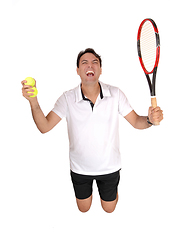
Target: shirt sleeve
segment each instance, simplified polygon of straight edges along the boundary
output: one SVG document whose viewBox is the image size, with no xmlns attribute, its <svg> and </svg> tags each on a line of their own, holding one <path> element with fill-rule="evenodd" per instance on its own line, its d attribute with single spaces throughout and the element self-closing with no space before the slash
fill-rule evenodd
<svg viewBox="0 0 180 240">
<path fill-rule="evenodd" d="M 62 94 L 58 99 L 55 104 L 53 109 L 51 110 L 54 112 L 62 119 L 62 118 L 66 117 L 67 113 L 67 103 L 66 99 L 65 94 Z"/>
<path fill-rule="evenodd" d="M 133 109 L 130 104 L 127 98 L 123 92 L 119 89 L 119 110 L 118 108 L 119 114 L 120 114 L 124 117 L 130 113 Z"/>
</svg>

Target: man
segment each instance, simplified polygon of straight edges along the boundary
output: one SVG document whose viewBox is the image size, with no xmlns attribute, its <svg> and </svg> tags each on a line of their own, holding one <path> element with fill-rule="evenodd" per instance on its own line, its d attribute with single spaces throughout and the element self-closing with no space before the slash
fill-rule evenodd
<svg viewBox="0 0 180 240">
<path fill-rule="evenodd" d="M 70 146 L 69 154 L 70 158 L 71 177 L 73 184 L 78 207 L 81 212 L 87 212 L 90 208 L 92 201 L 92 188 L 93 180 L 96 180 L 101 200 L 102 208 L 109 213 L 113 212 L 116 206 L 118 199 L 118 186 L 120 178 L 121 160 L 119 149 L 118 122 L 118 117 L 120 113 L 135 129 L 145 129 L 151 127 L 154 122 L 160 122 L 163 118 L 162 110 L 158 107 L 154 108 L 150 107 L 148 112 L 148 116 L 139 116 L 131 107 L 126 97 L 121 90 L 115 87 L 99 82 L 99 78 L 102 72 L 102 64 L 101 57 L 92 49 L 87 49 L 79 53 L 77 60 L 77 73 L 81 79 L 81 84 L 74 89 L 66 92 L 58 99 L 52 111 L 45 117 L 38 103 L 37 97 L 31 98 L 32 93 L 26 93 L 32 91 L 31 87 L 23 84 L 27 81 L 22 81 L 22 92 L 24 97 L 29 100 L 32 112 L 33 118 L 37 126 L 41 133 L 45 133 L 49 131 L 65 117 L 67 121 Z"/>
</svg>

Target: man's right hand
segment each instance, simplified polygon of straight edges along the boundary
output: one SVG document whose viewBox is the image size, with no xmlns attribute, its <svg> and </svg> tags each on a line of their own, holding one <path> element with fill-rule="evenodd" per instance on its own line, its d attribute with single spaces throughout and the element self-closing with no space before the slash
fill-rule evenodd
<svg viewBox="0 0 180 240">
<path fill-rule="evenodd" d="M 32 86 L 23 84 L 27 82 L 28 81 L 24 80 L 21 82 L 22 86 L 22 94 L 27 100 L 31 101 L 35 101 L 36 100 L 37 102 L 37 96 L 35 97 L 29 97 L 33 95 L 34 89 L 33 91 Z M 35 88 L 36 86 L 36 79 L 35 81 Z"/>
<path fill-rule="evenodd" d="M 33 95 L 33 92 L 32 86 L 27 85 L 23 84 L 27 82 L 28 81 L 24 80 L 20 83 L 22 84 L 22 95 L 29 101 L 31 108 L 34 121 L 37 127 L 41 133 L 45 133 L 51 130 L 55 125 L 61 121 L 61 119 L 57 114 L 52 111 L 45 117 L 45 116 L 41 109 L 37 99 L 37 95 L 36 97 L 29 97 Z M 35 82 L 35 88 L 36 86 L 36 80 Z M 28 93 L 28 92 L 32 92 L 32 93 Z"/>
</svg>

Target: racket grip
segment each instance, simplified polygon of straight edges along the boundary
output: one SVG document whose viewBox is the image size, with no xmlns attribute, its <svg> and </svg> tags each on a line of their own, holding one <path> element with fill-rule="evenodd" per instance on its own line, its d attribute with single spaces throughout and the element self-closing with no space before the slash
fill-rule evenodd
<svg viewBox="0 0 180 240">
<path fill-rule="evenodd" d="M 157 106 L 157 102 L 156 97 L 152 97 L 151 100 L 151 104 L 153 108 L 156 108 Z M 156 126 L 159 125 L 161 124 L 158 122 L 155 122 L 152 124 Z"/>
</svg>

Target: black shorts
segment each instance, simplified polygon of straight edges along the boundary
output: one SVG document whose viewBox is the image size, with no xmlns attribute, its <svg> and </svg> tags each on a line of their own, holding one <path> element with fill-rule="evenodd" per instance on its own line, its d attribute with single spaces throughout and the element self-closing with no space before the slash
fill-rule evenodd
<svg viewBox="0 0 180 240">
<path fill-rule="evenodd" d="M 75 193 L 76 198 L 82 200 L 88 198 L 92 195 L 93 189 L 92 190 L 93 180 L 96 180 L 97 185 L 100 196 L 102 200 L 107 201 L 113 201 L 116 199 L 117 195 L 117 190 L 120 178 L 120 171 L 115 172 L 110 174 L 94 176 L 84 175 L 78 174 L 71 171 L 71 177 Z"/>
</svg>

